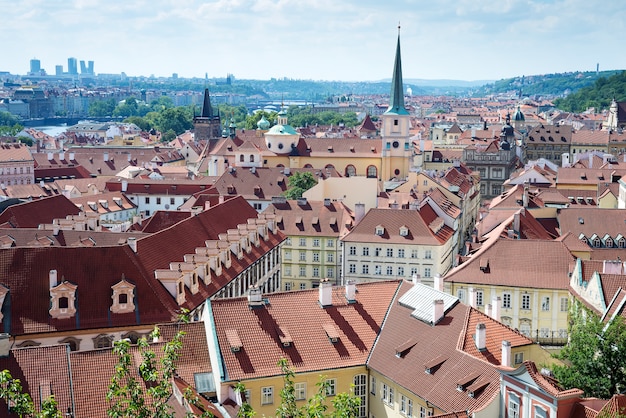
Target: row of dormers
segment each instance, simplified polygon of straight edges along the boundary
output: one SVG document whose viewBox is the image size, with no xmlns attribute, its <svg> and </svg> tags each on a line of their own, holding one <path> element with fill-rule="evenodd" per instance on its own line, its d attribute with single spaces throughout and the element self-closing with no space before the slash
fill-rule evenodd
<svg viewBox="0 0 626 418">
<path fill-rule="evenodd" d="M 595 233 L 589 237 L 586 237 L 582 232 L 579 236 L 579 239 L 590 246 L 596 248 L 626 248 L 626 237 L 619 234 L 614 238 L 607 234 L 601 237 Z"/>
</svg>

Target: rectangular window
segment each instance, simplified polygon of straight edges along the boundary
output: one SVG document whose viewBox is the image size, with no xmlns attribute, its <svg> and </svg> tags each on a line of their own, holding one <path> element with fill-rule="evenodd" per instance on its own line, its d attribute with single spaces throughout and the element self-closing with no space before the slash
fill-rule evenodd
<svg viewBox="0 0 626 418">
<path fill-rule="evenodd" d="M 306 261 L 306 252 L 304 251 L 300 251 L 299 254 L 299 260 L 302 261 Z"/>
<path fill-rule="evenodd" d="M 405 250 L 403 249 L 398 249 L 398 258 L 404 258 L 405 256 Z"/>
<path fill-rule="evenodd" d="M 299 288 L 300 286 L 300 290 L 305 290 L 306 288 L 306 283 L 300 283 Z"/>
<path fill-rule="evenodd" d="M 306 399 L 306 383 L 302 382 L 300 383 L 296 383 L 294 384 L 294 388 L 295 396 L 296 400 L 302 400 Z"/>
<path fill-rule="evenodd" d="M 362 274 L 369 274 L 369 267 L 366 263 L 365 265 L 362 265 Z"/>
<path fill-rule="evenodd" d="M 542 311 L 549 311 L 550 309 L 550 297 L 545 297 L 545 295 L 542 299 Z"/>
<path fill-rule="evenodd" d="M 319 277 L 319 267 L 313 267 L 313 277 Z"/>
<path fill-rule="evenodd" d="M 326 390 L 326 395 L 329 396 L 334 396 L 336 393 L 336 379 L 327 379 L 326 382 L 327 385 Z"/>
<path fill-rule="evenodd" d="M 509 309 L 511 308 L 511 294 L 509 293 L 503 293 L 502 302 L 502 308 Z"/>
<path fill-rule="evenodd" d="M 299 269 L 299 276 L 302 277 L 306 276 L 306 267 L 304 266 L 300 266 Z"/>
<path fill-rule="evenodd" d="M 313 252 L 313 262 L 319 262 L 320 258 L 320 253 L 318 252 Z"/>
<path fill-rule="evenodd" d="M 393 408 L 394 400 L 394 391 L 393 387 L 389 387 L 389 393 L 388 404 L 392 406 Z"/>
<path fill-rule="evenodd" d="M 362 251 L 362 255 L 365 256 L 369 256 L 369 247 L 363 247 Z"/>
<path fill-rule="evenodd" d="M 511 418 L 519 418 L 519 398 L 515 395 L 509 392 L 508 411 L 508 417 Z"/>
<path fill-rule="evenodd" d="M 264 387 L 262 388 L 261 399 L 261 403 L 262 405 L 273 404 L 273 387 Z"/>
<path fill-rule="evenodd" d="M 158 197 L 156 199 L 156 204 L 159 205 L 161 204 L 161 199 L 162 198 Z"/>
<path fill-rule="evenodd" d="M 563 312 L 567 312 L 568 310 L 568 298 L 566 297 L 562 297 L 560 300 L 560 311 Z"/>
<path fill-rule="evenodd" d="M 432 250 L 427 250 L 426 249 L 424 258 L 427 259 L 431 259 L 432 257 Z"/>
<path fill-rule="evenodd" d="M 287 237 L 285 241 L 285 245 L 290 246 L 292 245 L 292 239 L 291 237 Z"/>
<path fill-rule="evenodd" d="M 332 239 L 328 239 L 327 242 L 327 247 L 332 248 L 334 248 L 334 240 Z"/>
<path fill-rule="evenodd" d="M 291 266 L 285 266 L 284 269 L 285 276 L 291 276 L 292 272 L 291 270 Z"/>
<path fill-rule="evenodd" d="M 374 274 L 377 275 L 382 275 L 382 267 L 379 265 L 375 265 L 375 269 Z"/>
<path fill-rule="evenodd" d="M 391 266 L 387 266 L 386 269 L 386 274 L 390 276 L 394 275 L 393 274 L 393 267 Z"/>
<path fill-rule="evenodd" d="M 483 306 L 484 304 L 484 295 L 482 290 L 477 290 L 476 293 L 476 302 L 477 306 Z"/>
<path fill-rule="evenodd" d="M 170 198 L 170 205 L 174 205 L 175 203 L 175 198 Z"/>
<path fill-rule="evenodd" d="M 349 255 L 356 255 L 356 247 L 354 246 L 350 246 L 349 249 Z"/>
<path fill-rule="evenodd" d="M 291 250 L 285 250 L 284 254 L 285 256 L 285 260 L 290 260 L 292 259 L 292 255 Z"/>
<path fill-rule="evenodd" d="M 150 197 L 145 197 L 145 203 L 148 204 L 150 203 Z"/>
<path fill-rule="evenodd" d="M 424 270 L 424 277 L 426 278 L 430 278 L 431 276 L 431 268 L 429 267 L 425 267 Z"/>
<path fill-rule="evenodd" d="M 426 409 L 422 406 L 420 406 L 420 418 L 426 418 Z"/>
<path fill-rule="evenodd" d="M 329 278 L 333 278 L 334 276 L 334 268 L 330 267 L 327 267 L 326 273 L 326 277 Z"/>
<path fill-rule="evenodd" d="M 330 252 L 328 253 L 327 254 L 327 262 L 334 262 L 334 253 Z"/>
<path fill-rule="evenodd" d="M 523 294 L 522 297 L 521 309 L 524 310 L 529 310 L 530 308 L 530 294 Z"/>
<path fill-rule="evenodd" d="M 386 253 L 387 257 L 393 257 L 393 249 L 391 248 L 387 248 Z"/>
<path fill-rule="evenodd" d="M 349 273 L 354 274 L 356 273 L 356 264 L 349 264 Z"/>
<path fill-rule="evenodd" d="M 523 353 L 519 352 L 521 353 L 515 353 L 514 358 L 514 362 L 516 365 L 519 364 L 523 363 L 524 360 Z"/>
<path fill-rule="evenodd" d="M 399 277 L 404 277 L 404 267 L 398 267 L 397 273 Z"/>
<path fill-rule="evenodd" d="M 371 376 L 370 379 L 370 392 L 372 395 L 376 395 L 376 378 L 373 376 Z"/>
<path fill-rule="evenodd" d="M 285 282 L 285 291 L 291 291 L 292 289 L 292 282 Z"/>
<path fill-rule="evenodd" d="M 401 395 L 400 402 L 400 412 L 404 415 L 406 415 L 406 397 L 403 395 Z"/>
<path fill-rule="evenodd" d="M 410 271 L 410 275 L 411 277 L 418 274 L 418 268 L 416 267 L 412 267 Z"/>
<path fill-rule="evenodd" d="M 320 239 L 316 238 L 314 239 L 313 240 L 313 247 L 320 247 Z"/>
<path fill-rule="evenodd" d="M 413 415 L 413 401 L 410 399 L 408 399 L 407 412 L 407 417 L 411 418 Z"/>
<path fill-rule="evenodd" d="M 411 258 L 415 259 L 418 258 L 418 250 L 416 249 L 412 249 L 411 252 Z"/>
<path fill-rule="evenodd" d="M 382 398 L 382 399 L 385 403 L 388 397 L 388 388 L 387 384 L 383 383 L 381 392 Z"/>
<path fill-rule="evenodd" d="M 299 246 L 306 246 L 306 238 L 299 238 Z"/>
</svg>

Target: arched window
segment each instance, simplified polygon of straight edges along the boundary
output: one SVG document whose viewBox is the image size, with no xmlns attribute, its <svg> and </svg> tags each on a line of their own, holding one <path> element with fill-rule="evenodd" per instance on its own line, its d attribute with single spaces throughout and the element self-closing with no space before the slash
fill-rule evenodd
<svg viewBox="0 0 626 418">
<path fill-rule="evenodd" d="M 277 164 L 276 168 L 277 167 L 284 168 L 284 165 L 282 164 Z"/>
<path fill-rule="evenodd" d="M 351 165 L 346 166 L 345 171 L 345 176 L 348 177 L 352 177 L 356 175 L 356 169 L 353 165 L 349 164 Z"/>
<path fill-rule="evenodd" d="M 101 334 L 94 338 L 93 337 L 94 347 L 95 348 L 108 348 L 112 346 L 112 338 L 110 335 L 102 334 Z"/>
<path fill-rule="evenodd" d="M 330 164 L 327 164 L 325 167 L 325 169 L 331 170 L 335 170 L 335 169 L 334 165 Z"/>
<path fill-rule="evenodd" d="M 244 162 L 244 156 L 242 153 L 240 156 L 240 162 Z"/>
<path fill-rule="evenodd" d="M 132 345 L 133 344 L 137 344 L 138 341 L 141 337 L 141 335 L 136 332 L 132 331 L 131 331 L 121 335 L 122 339 L 129 339 Z"/>
<path fill-rule="evenodd" d="M 310 164 L 306 164 L 305 163 L 304 168 L 312 168 L 314 167 Z"/>
<path fill-rule="evenodd" d="M 612 248 L 614 247 L 614 243 L 613 239 L 609 237 L 609 238 L 606 239 L 605 244 L 607 248 Z"/>
<path fill-rule="evenodd" d="M 600 248 L 601 246 L 601 239 L 599 238 L 595 238 L 593 241 L 593 246 L 597 248 Z"/>
<path fill-rule="evenodd" d="M 367 380 L 367 376 L 364 374 L 360 374 L 355 376 L 354 375 L 353 383 L 354 391 L 354 395 L 361 400 L 359 407 L 358 417 L 366 417 L 366 410 Z"/>
<path fill-rule="evenodd" d="M 254 162 L 255 160 L 255 159 L 254 155 L 250 155 L 249 160 L 250 162 Z"/>
<path fill-rule="evenodd" d="M 626 248 L 626 238 L 623 238 L 623 237 L 619 239 L 618 243 L 618 247 L 621 248 Z"/>
<path fill-rule="evenodd" d="M 67 337 L 59 341 L 60 344 L 66 344 L 70 347 L 70 351 L 78 351 L 80 346 L 80 340 L 73 337 Z"/>
<path fill-rule="evenodd" d="M 370 178 L 377 178 L 377 167 L 373 165 L 369 165 L 367 169 L 367 177 Z"/>
</svg>

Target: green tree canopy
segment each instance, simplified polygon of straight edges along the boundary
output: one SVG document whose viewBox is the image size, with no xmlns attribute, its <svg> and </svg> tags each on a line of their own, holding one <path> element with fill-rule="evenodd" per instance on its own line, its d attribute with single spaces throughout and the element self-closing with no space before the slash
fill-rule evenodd
<svg viewBox="0 0 626 418">
<path fill-rule="evenodd" d="M 134 116 L 132 116 L 125 119 L 124 120 L 125 123 L 132 123 L 136 125 L 143 131 L 147 132 L 151 130 L 154 126 L 153 125 L 153 121 L 150 119 L 146 117 Z"/>
<path fill-rule="evenodd" d="M 193 128 L 193 124 L 192 120 L 193 118 L 191 109 L 187 107 L 175 107 L 173 108 L 166 109 L 158 113 L 156 117 L 156 126 L 160 132 L 165 132 L 172 130 L 177 135 L 184 133 L 185 131 Z"/>
<path fill-rule="evenodd" d="M 603 323 L 598 315 L 584 307 L 572 315 L 573 322 L 570 334 L 570 341 L 555 357 L 563 361 L 564 365 L 555 365 L 553 369 L 555 377 L 566 389 L 578 388 L 584 391 L 586 396 L 608 399 L 614 394 L 621 393 L 626 390 L 626 325 L 621 317 L 617 317 L 607 324 Z"/>
<path fill-rule="evenodd" d="M 94 101 L 90 103 L 88 112 L 89 116 L 98 117 L 106 117 L 111 116 L 113 112 L 117 105 L 115 99 L 111 98 L 112 99 Z"/>
<path fill-rule="evenodd" d="M 313 187 L 317 182 L 314 175 L 310 172 L 294 172 L 288 179 L 288 189 L 284 192 L 284 196 L 290 199 L 297 199 L 302 197 L 303 193 Z"/>
</svg>

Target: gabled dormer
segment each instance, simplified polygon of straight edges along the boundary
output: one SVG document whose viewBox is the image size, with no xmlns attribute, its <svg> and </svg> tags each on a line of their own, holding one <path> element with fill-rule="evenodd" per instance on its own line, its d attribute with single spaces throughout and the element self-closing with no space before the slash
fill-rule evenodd
<svg viewBox="0 0 626 418">
<path fill-rule="evenodd" d="M 78 286 L 64 280 L 60 284 L 56 284 L 56 270 L 50 270 L 50 307 L 49 312 L 52 317 L 56 319 L 65 319 L 73 317 L 76 313 L 76 292 Z"/>
<path fill-rule="evenodd" d="M 111 285 L 112 293 L 112 304 L 110 308 L 111 312 L 120 314 L 133 312 L 135 311 L 134 294 L 135 285 L 122 278 L 122 280 L 112 286 Z"/>
<path fill-rule="evenodd" d="M 182 275 L 184 283 L 190 290 L 192 294 L 198 293 L 199 289 L 198 277 L 195 270 L 195 266 L 193 263 L 183 262 L 184 263 L 177 262 L 179 263 L 173 262 L 175 263 L 170 263 L 170 269 L 177 271 Z"/>
<path fill-rule="evenodd" d="M 185 293 L 183 276 L 180 271 L 174 270 L 170 270 L 160 269 L 155 271 L 155 278 L 161 282 L 166 289 L 175 299 L 178 305 L 182 305 L 185 301 Z"/>
</svg>

